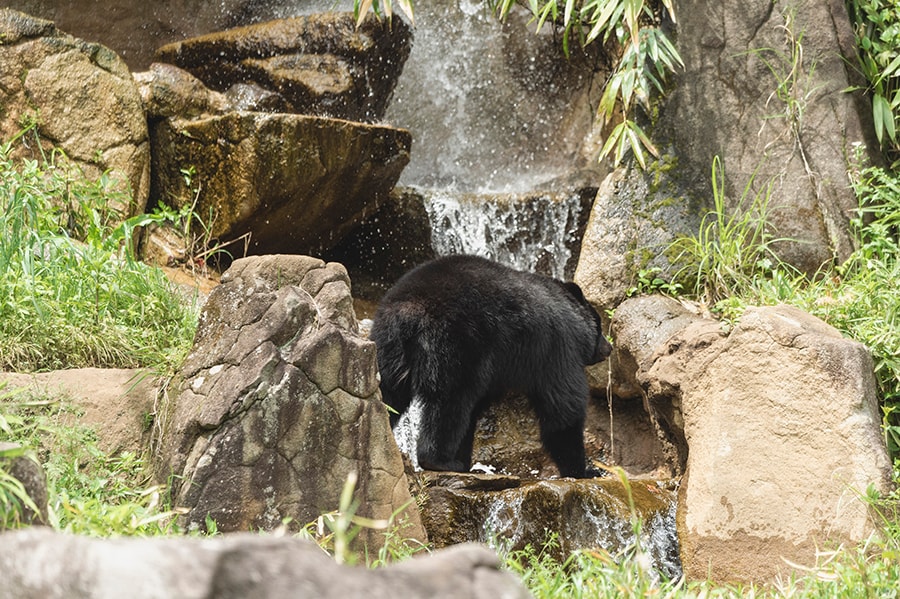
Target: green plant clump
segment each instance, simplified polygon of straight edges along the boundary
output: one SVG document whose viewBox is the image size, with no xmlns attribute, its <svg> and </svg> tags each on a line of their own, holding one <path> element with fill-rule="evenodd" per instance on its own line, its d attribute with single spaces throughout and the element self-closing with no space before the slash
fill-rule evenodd
<svg viewBox="0 0 900 599">
<path fill-rule="evenodd" d="M 896 167 L 900 157 L 900 85 L 900 4 L 893 0 L 846 0 L 851 19 L 854 24 L 859 55 L 859 63 L 862 74 L 868 82 L 867 91 L 872 99 L 872 114 L 877 138 L 886 157 Z"/>
<path fill-rule="evenodd" d="M 58 150 L 39 160 L 14 161 L 11 156 L 15 140 L 0 145 L 0 370 L 37 371 L 78 367 L 153 367 L 168 372 L 178 364 L 189 349 L 196 325 L 198 308 L 177 291 L 160 270 L 141 263 L 134 256 L 132 238 L 137 220 L 121 221 L 112 206 L 128 204 L 128 197 L 113 189 L 107 176 L 90 181 Z"/>
</svg>

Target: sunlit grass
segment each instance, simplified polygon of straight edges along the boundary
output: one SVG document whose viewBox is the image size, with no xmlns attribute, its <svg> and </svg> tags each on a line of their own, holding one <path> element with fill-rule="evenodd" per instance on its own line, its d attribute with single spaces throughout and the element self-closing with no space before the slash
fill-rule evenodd
<svg viewBox="0 0 900 599">
<path fill-rule="evenodd" d="M 0 145 L 0 370 L 39 371 L 78 367 L 150 367 L 164 372 L 173 370 L 190 348 L 197 319 L 198 307 L 185 299 L 159 270 L 137 261 L 133 252 L 133 223 L 123 219 L 112 207 L 127 202 L 105 177 L 90 181 L 58 151 L 37 160 L 14 161 L 9 158 L 15 141 Z"/>
</svg>

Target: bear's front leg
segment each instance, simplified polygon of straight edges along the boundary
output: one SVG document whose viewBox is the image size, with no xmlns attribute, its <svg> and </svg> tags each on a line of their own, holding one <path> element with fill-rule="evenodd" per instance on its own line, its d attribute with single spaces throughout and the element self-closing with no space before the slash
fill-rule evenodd
<svg viewBox="0 0 900 599">
<path fill-rule="evenodd" d="M 554 461 L 563 477 L 584 478 L 593 478 L 601 475 L 600 471 L 592 467 L 587 467 L 584 446 L 583 420 L 571 426 L 556 430 L 550 430 L 542 426 L 541 436 L 543 444 Z"/>
</svg>

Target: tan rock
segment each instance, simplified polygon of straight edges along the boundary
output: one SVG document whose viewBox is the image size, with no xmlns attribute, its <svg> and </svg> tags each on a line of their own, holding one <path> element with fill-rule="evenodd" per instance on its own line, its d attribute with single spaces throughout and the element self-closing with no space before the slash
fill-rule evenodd
<svg viewBox="0 0 900 599">
<path fill-rule="evenodd" d="M 0 104 L 0 139 L 6 141 L 18 133 L 25 121 L 37 122 L 36 130 L 46 148 L 59 147 L 94 180 L 107 171 L 116 188 L 127 191 L 131 200 L 115 207 L 124 217 L 143 212 L 148 199 L 150 158 L 147 126 L 137 88 L 127 67 L 120 57 L 104 46 L 79 40 L 59 30 L 52 24 L 9 9 L 0 9 Z M 15 156 L 37 157 L 38 148 L 33 143 L 17 145 Z"/>
<path fill-rule="evenodd" d="M 714 322 L 692 324 L 670 338 L 658 351 L 656 360 L 641 379 L 651 397 L 660 402 L 668 398 L 680 404 L 688 447 L 687 472 L 680 487 L 678 524 L 683 565 L 688 578 L 765 582 L 792 569 L 787 561 L 811 567 L 816 561 L 816 550 L 838 543 L 858 543 L 874 530 L 867 506 L 861 498 L 869 485 L 886 492 L 890 486 L 890 463 L 881 433 L 872 360 L 867 349 L 816 318 L 789 306 L 750 308 L 727 336 Z"/>
</svg>

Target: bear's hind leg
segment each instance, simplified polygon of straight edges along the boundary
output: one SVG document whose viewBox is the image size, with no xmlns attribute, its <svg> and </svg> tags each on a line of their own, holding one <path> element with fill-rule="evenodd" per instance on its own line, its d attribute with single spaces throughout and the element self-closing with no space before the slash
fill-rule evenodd
<svg viewBox="0 0 900 599">
<path fill-rule="evenodd" d="M 590 478 L 600 474 L 595 468 L 587 468 L 584 444 L 584 427 L 587 399 L 589 393 L 583 372 L 574 372 L 568 379 L 575 382 L 567 386 L 561 383 L 549 391 L 537 390 L 528 395 L 540 422 L 541 440 L 563 477 Z"/>
<path fill-rule="evenodd" d="M 453 400 L 443 397 L 437 399 L 432 397 L 423 403 L 421 422 L 417 445 L 417 458 L 420 467 L 428 470 L 469 472 L 472 444 L 468 437 L 473 428 L 473 406 L 475 402 L 461 401 L 457 398 Z"/>
</svg>

